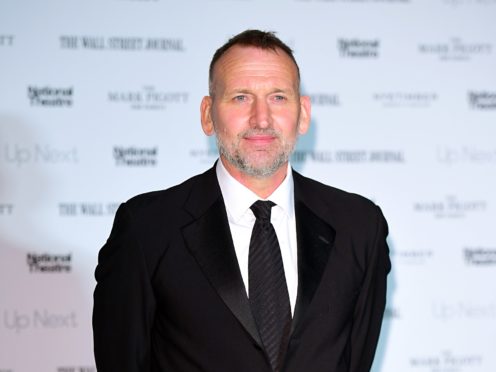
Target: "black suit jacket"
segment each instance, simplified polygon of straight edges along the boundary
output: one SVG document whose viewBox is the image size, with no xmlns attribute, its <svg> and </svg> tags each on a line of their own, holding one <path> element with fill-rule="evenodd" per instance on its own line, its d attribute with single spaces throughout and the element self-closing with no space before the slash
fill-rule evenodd
<svg viewBox="0 0 496 372">
<path fill-rule="evenodd" d="M 117 212 L 109 239 L 100 252 L 98 265 L 95 273 L 97 284 L 94 294 L 93 328 L 96 364 L 99 372 L 270 372 L 270 364 L 264 352 L 252 315 L 237 261 L 223 200 L 214 168 L 171 189 L 140 195 L 121 205 Z M 291 336 L 284 365 L 285 372 L 364 372 L 370 369 L 378 339 L 385 303 L 386 277 L 390 267 L 386 242 L 387 226 L 380 209 L 367 199 L 326 186 L 293 172 L 298 253 L 298 291 Z"/>
</svg>

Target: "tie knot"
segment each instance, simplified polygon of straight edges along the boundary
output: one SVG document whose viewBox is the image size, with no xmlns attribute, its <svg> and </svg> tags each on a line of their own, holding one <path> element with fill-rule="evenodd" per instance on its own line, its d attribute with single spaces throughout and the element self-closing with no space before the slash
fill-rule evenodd
<svg viewBox="0 0 496 372">
<path fill-rule="evenodd" d="M 272 206 L 276 204 L 271 201 L 265 201 L 259 200 L 254 203 L 250 207 L 254 214 L 257 220 L 266 221 L 266 222 L 270 222 L 271 210 Z"/>
</svg>

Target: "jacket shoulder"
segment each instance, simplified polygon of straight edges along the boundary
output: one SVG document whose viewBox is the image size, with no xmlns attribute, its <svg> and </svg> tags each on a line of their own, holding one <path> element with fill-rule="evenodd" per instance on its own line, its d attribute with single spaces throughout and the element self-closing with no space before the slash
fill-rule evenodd
<svg viewBox="0 0 496 372">
<path fill-rule="evenodd" d="M 299 175 L 295 173 L 295 197 L 303 203 L 336 231 L 341 240 L 341 245 L 350 247 L 353 256 L 357 258 L 359 267 L 366 268 L 368 260 L 380 251 L 382 256 L 386 257 L 388 251 L 386 241 L 388 233 L 388 224 L 382 213 L 381 209 L 372 201 L 360 195 L 342 190 Z M 350 246 L 343 242 L 353 242 Z"/>
<path fill-rule="evenodd" d="M 164 214 L 180 209 L 188 198 L 194 186 L 203 175 L 204 174 L 196 175 L 186 180 L 181 183 L 168 188 L 167 189 L 152 191 L 136 195 L 131 198 L 124 203 L 133 215 L 144 215 L 160 213 Z"/>
<path fill-rule="evenodd" d="M 378 208 L 373 201 L 359 194 L 348 192 L 338 188 L 324 184 L 316 180 L 303 176 L 295 171 L 293 174 L 295 181 L 295 193 L 305 200 L 309 200 L 312 204 L 326 206 L 334 210 L 345 210 L 349 213 L 362 213 L 365 211 L 373 212 Z"/>
</svg>

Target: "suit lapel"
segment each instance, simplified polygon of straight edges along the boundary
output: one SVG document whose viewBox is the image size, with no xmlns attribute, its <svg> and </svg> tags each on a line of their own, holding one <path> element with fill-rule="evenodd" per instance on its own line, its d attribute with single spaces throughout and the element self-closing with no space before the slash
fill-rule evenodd
<svg viewBox="0 0 496 372">
<path fill-rule="evenodd" d="M 200 266 L 204 274 L 227 306 L 246 330 L 258 344 L 262 345 L 251 311 L 236 256 L 227 218 L 225 207 L 217 181 L 215 167 L 199 177 L 185 206 L 194 219 L 192 223 L 183 228 L 183 235 L 188 248 Z"/>
<path fill-rule="evenodd" d="M 327 223 L 317 215 L 322 206 L 321 202 L 312 190 L 304 190 L 304 179 L 294 171 L 295 191 L 295 208 L 297 231 L 298 267 L 298 291 L 292 326 L 292 332 L 296 329 L 301 322 L 310 304 L 319 285 L 328 262 L 329 256 L 334 244 L 335 236 L 335 231 L 332 226 Z"/>
<path fill-rule="evenodd" d="M 206 277 L 229 309 L 255 341 L 262 347 L 261 340 L 253 318 L 235 252 L 224 203 L 217 180 L 214 167 L 198 177 L 184 208 L 191 214 L 193 221 L 183 228 L 183 234 L 187 247 L 198 263 Z M 298 263 L 298 291 L 292 326 L 292 332 L 297 328 L 309 306 L 319 285 L 335 240 L 335 229 L 318 216 L 324 214 L 319 196 L 305 188 L 306 179 L 294 171 L 295 208 L 297 229 Z"/>
</svg>

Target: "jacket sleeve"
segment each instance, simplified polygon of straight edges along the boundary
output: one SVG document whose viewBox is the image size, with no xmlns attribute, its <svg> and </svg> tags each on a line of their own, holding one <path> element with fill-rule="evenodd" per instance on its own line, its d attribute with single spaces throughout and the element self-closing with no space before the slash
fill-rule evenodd
<svg viewBox="0 0 496 372">
<path fill-rule="evenodd" d="M 94 294 L 93 323 L 94 353 L 98 372 L 150 372 L 151 343 L 150 336 L 154 315 L 155 303 L 149 275 L 143 251 L 133 227 L 133 218 L 126 204 L 122 204 L 117 211 L 110 237 L 100 251 L 95 276 L 97 282 Z"/>
<path fill-rule="evenodd" d="M 374 357 L 381 327 L 386 301 L 386 287 L 387 275 L 391 269 L 391 265 L 389 257 L 389 250 L 386 241 L 388 230 L 387 224 L 379 208 L 380 207 L 376 207 L 375 236 L 371 237 L 370 241 L 372 246 L 368 247 L 369 251 L 365 276 L 354 310 L 352 331 L 350 367 L 350 372 L 364 372 L 370 370 Z"/>
</svg>

